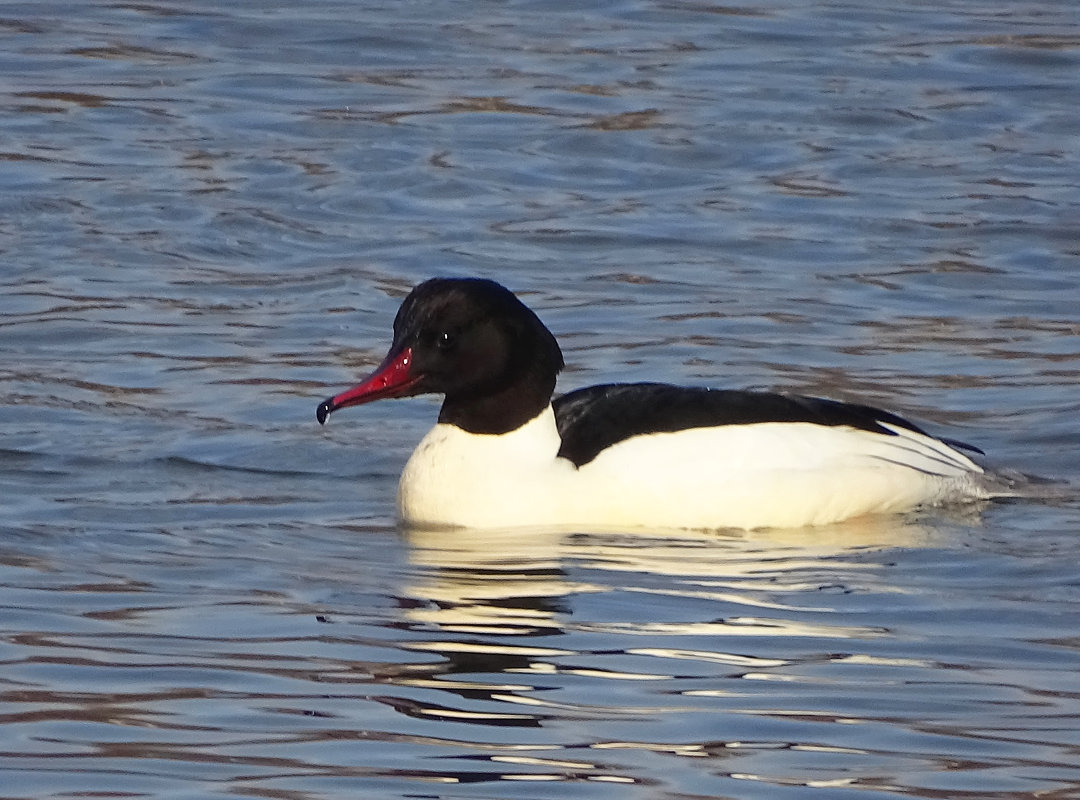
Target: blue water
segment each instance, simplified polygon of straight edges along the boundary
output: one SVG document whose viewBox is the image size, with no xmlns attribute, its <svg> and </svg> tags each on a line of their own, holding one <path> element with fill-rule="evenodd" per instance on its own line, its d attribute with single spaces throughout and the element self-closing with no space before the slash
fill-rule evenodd
<svg viewBox="0 0 1080 800">
<path fill-rule="evenodd" d="M 540 798 L 1080 797 L 1080 588 L 1076 575 L 1080 529 L 1080 310 L 1080 8 L 1064 2 L 869 3 L 539 2 L 67 3 L 44 1 L 0 6 L 0 700 L 0 793 L 5 797 Z M 1049 498 L 796 531 L 746 533 L 425 533 L 398 529 L 392 509 L 398 471 L 438 410 L 433 397 L 371 405 L 317 426 L 314 406 L 380 361 L 400 297 L 424 277 L 452 274 L 493 276 L 521 294 L 560 338 L 568 362 L 560 388 L 632 379 L 783 389 L 879 404 L 986 450 L 992 463 L 1059 480 Z"/>
</svg>

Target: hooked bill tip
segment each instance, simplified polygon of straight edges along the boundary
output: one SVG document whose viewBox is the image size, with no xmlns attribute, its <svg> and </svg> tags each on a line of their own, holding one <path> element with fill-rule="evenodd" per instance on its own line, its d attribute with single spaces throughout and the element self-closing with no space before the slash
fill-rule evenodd
<svg viewBox="0 0 1080 800">
<path fill-rule="evenodd" d="M 332 400 L 325 400 L 317 406 L 316 415 L 317 420 L 321 425 L 325 423 L 327 418 L 333 410 Z"/>
</svg>

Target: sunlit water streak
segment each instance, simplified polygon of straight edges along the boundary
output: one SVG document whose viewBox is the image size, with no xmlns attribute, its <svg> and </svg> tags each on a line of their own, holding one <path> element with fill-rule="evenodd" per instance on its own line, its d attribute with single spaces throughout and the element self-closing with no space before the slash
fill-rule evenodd
<svg viewBox="0 0 1080 800">
<path fill-rule="evenodd" d="M 1076 507 L 1080 357 L 1077 137 L 1079 14 L 1068 4 L 841 5 L 664 3 L 388 5 L 325 1 L 226 8 L 217 3 L 9 4 L 0 15 L 0 249 L 0 433 L 0 784 L 3 796 L 666 798 L 729 797 L 1073 797 L 1080 783 Z M 314 423 L 315 402 L 378 363 L 399 298 L 420 278 L 453 272 L 494 276 L 519 291 L 558 335 L 568 356 L 562 387 L 638 379 L 781 388 L 879 403 L 986 449 L 994 462 L 1060 480 L 1048 498 L 781 533 L 495 531 L 484 534 L 397 530 L 393 521 L 394 481 L 409 451 L 435 416 L 437 401 L 420 399 L 358 409 L 323 430 Z"/>
</svg>

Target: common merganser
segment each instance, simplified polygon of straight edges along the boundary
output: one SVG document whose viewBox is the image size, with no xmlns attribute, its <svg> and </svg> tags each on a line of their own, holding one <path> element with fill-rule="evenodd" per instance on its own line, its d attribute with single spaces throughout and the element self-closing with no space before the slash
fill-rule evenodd
<svg viewBox="0 0 1080 800">
<path fill-rule="evenodd" d="M 752 391 L 688 388 L 656 383 L 605 384 L 579 389 L 552 400 L 557 375 L 565 364 L 558 343 L 536 314 L 499 283 L 479 278 L 435 278 L 419 284 L 404 300 L 393 323 L 393 340 L 386 358 L 364 382 L 319 404 L 316 414 L 321 424 L 337 409 L 383 399 L 434 393 L 445 395 L 436 426 L 423 438 L 403 469 L 397 497 L 401 521 L 416 526 L 483 528 L 527 526 L 694 528 L 794 527 L 832 523 L 861 515 L 905 511 L 915 507 L 990 498 L 996 494 L 994 477 L 962 451 L 982 453 L 968 444 L 934 437 L 899 416 L 872 407 L 803 396 Z"/>
</svg>

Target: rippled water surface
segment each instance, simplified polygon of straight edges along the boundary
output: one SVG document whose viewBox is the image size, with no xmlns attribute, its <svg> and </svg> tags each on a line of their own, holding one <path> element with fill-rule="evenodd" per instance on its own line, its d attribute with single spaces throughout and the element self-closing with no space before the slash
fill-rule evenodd
<svg viewBox="0 0 1080 800">
<path fill-rule="evenodd" d="M 606 2 L 17 2 L 0 6 L 0 797 L 513 798 L 1080 798 L 1080 507 L 1070 489 L 1080 477 L 1080 6 L 1064 2 Z M 400 531 L 392 514 L 397 473 L 438 409 L 431 397 L 372 405 L 316 425 L 315 403 L 369 370 L 384 354 L 393 313 L 407 288 L 431 274 L 489 275 L 522 293 L 560 338 L 568 361 L 561 388 L 628 379 L 777 388 L 881 404 L 985 449 L 993 462 L 1059 480 L 1047 499 L 857 522 L 819 530 L 750 533 L 497 531 L 481 534 Z"/>
</svg>

